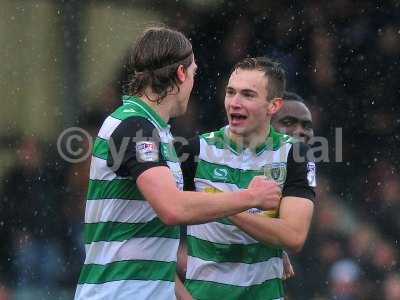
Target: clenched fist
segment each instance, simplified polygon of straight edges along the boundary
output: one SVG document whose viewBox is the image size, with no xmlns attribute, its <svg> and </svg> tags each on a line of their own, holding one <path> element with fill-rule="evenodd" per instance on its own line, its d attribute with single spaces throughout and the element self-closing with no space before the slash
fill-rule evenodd
<svg viewBox="0 0 400 300">
<path fill-rule="evenodd" d="M 281 190 L 279 186 L 275 181 L 267 179 L 265 176 L 255 176 L 250 183 L 248 187 L 248 190 L 253 193 L 254 196 L 257 200 L 257 208 L 264 210 L 273 210 L 278 208 L 280 203 L 281 195 Z"/>
</svg>

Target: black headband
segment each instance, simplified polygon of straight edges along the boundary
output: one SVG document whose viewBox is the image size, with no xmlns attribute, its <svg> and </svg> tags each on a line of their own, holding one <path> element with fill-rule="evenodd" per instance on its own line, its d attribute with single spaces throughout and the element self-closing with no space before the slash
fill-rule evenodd
<svg viewBox="0 0 400 300">
<path fill-rule="evenodd" d="M 181 57 L 173 61 L 167 63 L 163 62 L 161 62 L 157 64 L 153 63 L 139 67 L 140 68 L 135 67 L 136 71 L 142 72 L 145 71 L 155 71 L 164 68 L 168 67 L 181 62 L 186 59 L 191 55 L 193 54 L 192 49 L 190 51 Z"/>
</svg>

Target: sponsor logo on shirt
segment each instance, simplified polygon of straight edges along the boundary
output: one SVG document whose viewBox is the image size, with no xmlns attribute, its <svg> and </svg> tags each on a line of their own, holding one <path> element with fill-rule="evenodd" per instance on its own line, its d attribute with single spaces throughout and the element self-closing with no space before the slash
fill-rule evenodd
<svg viewBox="0 0 400 300">
<path fill-rule="evenodd" d="M 140 162 L 155 162 L 159 160 L 159 151 L 156 143 L 151 141 L 141 141 L 136 144 L 136 152 L 137 160 Z"/>
<path fill-rule="evenodd" d="M 227 180 L 228 173 L 227 169 L 221 168 L 215 168 L 213 172 L 214 177 L 219 180 Z"/>
</svg>

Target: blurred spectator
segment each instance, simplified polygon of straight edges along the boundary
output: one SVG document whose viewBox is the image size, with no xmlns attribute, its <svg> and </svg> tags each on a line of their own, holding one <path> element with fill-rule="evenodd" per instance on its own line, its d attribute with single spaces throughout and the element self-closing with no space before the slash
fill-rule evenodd
<svg viewBox="0 0 400 300">
<path fill-rule="evenodd" d="M 63 263 L 62 249 L 58 241 L 63 225 L 63 220 L 58 209 L 63 199 L 57 195 L 56 188 L 57 184 L 45 164 L 44 152 L 40 141 L 34 137 L 23 137 L 17 150 L 17 163 L 5 177 L 1 211 L 5 229 L 8 234 L 2 246 L 6 256 L 6 262 L 2 261 L 7 267 L 3 269 L 4 275 L 9 284 L 21 287 L 34 286 L 55 287 L 58 281 L 59 270 Z"/>
<path fill-rule="evenodd" d="M 7 300 L 11 299 L 11 298 L 8 288 L 0 284 L 0 300 Z"/>
<path fill-rule="evenodd" d="M 329 272 L 330 281 L 330 285 L 331 295 L 333 299 L 342 300 L 355 300 L 360 299 L 360 281 L 361 271 L 359 265 L 351 259 L 344 259 L 338 261 L 334 263 Z"/>
<path fill-rule="evenodd" d="M 385 299 L 386 300 L 396 300 L 400 299 L 400 274 L 398 273 L 389 273 L 386 277 L 383 284 L 383 292 Z"/>
</svg>

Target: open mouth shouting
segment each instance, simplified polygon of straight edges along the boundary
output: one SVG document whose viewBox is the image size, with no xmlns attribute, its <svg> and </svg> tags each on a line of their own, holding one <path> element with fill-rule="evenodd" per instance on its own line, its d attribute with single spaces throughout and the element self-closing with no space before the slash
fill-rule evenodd
<svg viewBox="0 0 400 300">
<path fill-rule="evenodd" d="M 232 126 L 241 126 L 246 121 L 247 117 L 246 115 L 238 113 L 230 113 L 230 122 Z"/>
</svg>

